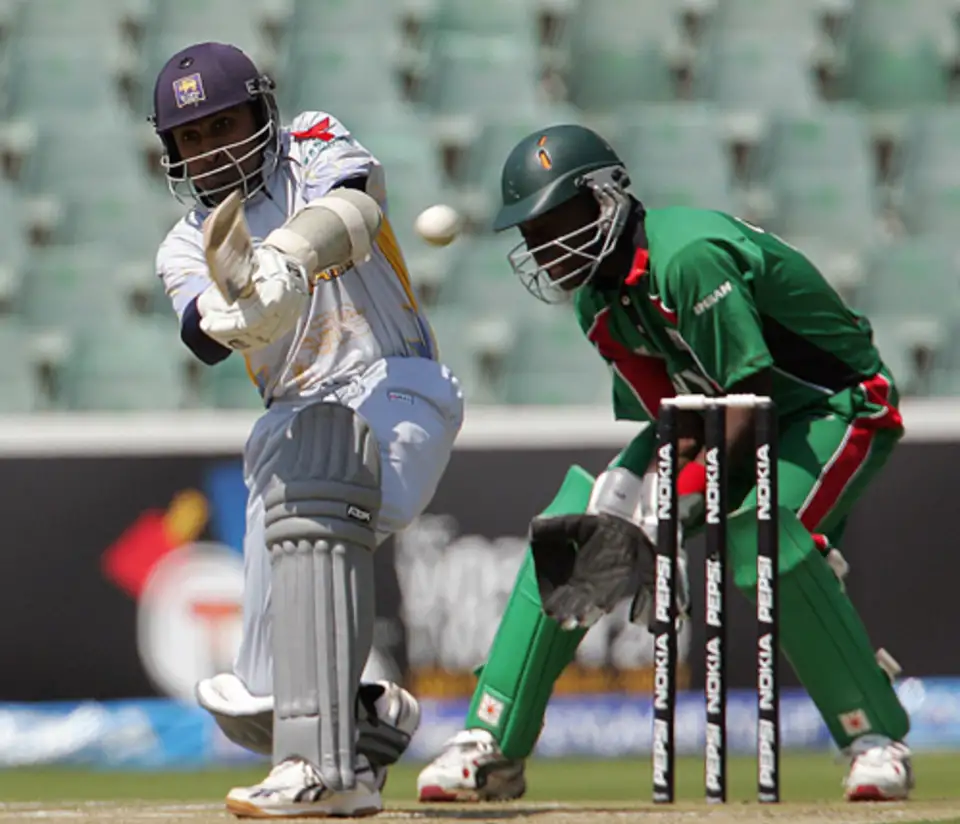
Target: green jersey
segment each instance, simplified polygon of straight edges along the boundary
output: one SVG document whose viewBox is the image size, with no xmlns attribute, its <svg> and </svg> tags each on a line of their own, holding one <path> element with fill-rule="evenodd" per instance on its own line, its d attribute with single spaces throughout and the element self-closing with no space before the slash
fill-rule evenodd
<svg viewBox="0 0 960 824">
<path fill-rule="evenodd" d="M 883 367 L 867 320 L 847 306 L 818 270 L 797 250 L 778 237 L 721 212 L 681 207 L 648 210 L 635 241 L 636 251 L 631 272 L 616 284 L 600 281 L 589 283 L 575 294 L 575 311 L 583 331 L 612 369 L 614 377 L 613 402 L 616 418 L 648 422 L 656 419 L 661 398 L 679 394 L 720 395 L 750 375 L 771 368 L 774 398 L 781 418 L 829 403 L 831 397 L 876 375 Z M 638 453 L 628 463 L 635 469 L 652 447 L 652 434 L 630 450 Z"/>
</svg>

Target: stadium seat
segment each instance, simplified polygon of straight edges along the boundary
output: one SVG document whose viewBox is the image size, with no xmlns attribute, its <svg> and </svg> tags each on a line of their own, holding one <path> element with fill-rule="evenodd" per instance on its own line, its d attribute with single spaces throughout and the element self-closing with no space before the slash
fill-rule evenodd
<svg viewBox="0 0 960 824">
<path fill-rule="evenodd" d="M 326 40 L 321 48 L 310 41 L 290 46 L 277 74 L 278 88 L 277 92 L 281 107 L 288 119 L 305 110 L 322 110 L 339 113 L 345 120 L 350 112 L 361 110 L 372 111 L 393 106 L 404 97 L 397 69 L 396 51 L 387 44 L 378 44 L 378 48 L 360 49 L 343 38 Z"/>
<path fill-rule="evenodd" d="M 767 173 L 828 177 L 852 168 L 861 176 L 872 175 L 871 136 L 867 121 L 860 107 L 853 105 L 836 104 L 829 106 L 825 105 L 805 114 L 783 114 L 772 118 L 770 134 L 758 152 L 767 168 Z"/>
<path fill-rule="evenodd" d="M 631 173 L 632 187 L 645 204 L 652 207 L 685 206 L 712 208 L 728 211 L 732 209 L 731 179 L 732 173 L 723 140 L 721 122 L 714 108 L 708 105 L 686 104 L 668 104 L 640 108 L 636 114 L 622 116 L 616 147 Z"/>
<path fill-rule="evenodd" d="M 480 35 L 509 36 L 534 48 L 537 43 L 536 19 L 534 3 L 529 0 L 486 0 L 482 4 L 471 0 L 440 0 L 428 22 L 428 28 L 436 32 L 462 32 Z"/>
<path fill-rule="evenodd" d="M 893 376 L 901 395 L 926 394 L 931 383 L 936 380 L 930 373 L 932 367 L 944 354 L 947 361 L 952 361 L 951 353 L 942 351 L 947 339 L 945 334 L 946 326 L 935 319 L 919 318 L 904 318 L 900 316 L 874 313 L 869 318 L 874 333 L 873 339 L 883 361 Z M 957 382 L 952 386 L 957 389 Z"/>
<path fill-rule="evenodd" d="M 830 137 L 815 126 L 810 131 L 824 140 L 820 146 L 803 145 L 806 141 L 795 138 L 808 126 L 796 126 L 806 121 L 795 121 L 774 137 L 773 162 L 768 179 L 775 203 L 775 211 L 767 227 L 789 238 L 814 237 L 825 243 L 839 244 L 849 250 L 855 250 L 876 241 L 878 230 L 873 169 L 865 153 L 857 152 L 855 135 L 848 135 L 850 159 L 848 164 L 834 166 L 829 160 L 824 167 L 806 164 L 801 158 L 811 161 L 820 151 L 829 152 Z M 838 137 L 843 128 L 838 126 L 832 137 Z M 790 163 L 785 160 L 793 154 L 796 162 Z M 785 161 L 777 162 L 777 153 L 781 153 Z"/>
<path fill-rule="evenodd" d="M 40 38 L 71 38 L 97 41 L 103 45 L 120 38 L 120 22 L 125 14 L 141 5 L 137 0 L 84 0 L 80 3 L 73 0 L 31 0 L 31 2 L 17 2 L 16 37 L 25 39 Z"/>
<path fill-rule="evenodd" d="M 205 387 L 204 398 L 210 405 L 217 408 L 240 409 L 263 409 L 263 401 L 251 376 L 245 359 L 238 353 L 234 353 L 220 363 L 213 366 L 203 367 L 202 380 Z"/>
<path fill-rule="evenodd" d="M 506 254 L 521 241 L 520 234 L 514 230 L 502 234 L 465 239 L 440 290 L 439 301 L 441 306 L 471 308 L 477 315 L 494 314 L 510 318 L 522 316 L 532 299 L 526 292 L 510 265 Z"/>
<path fill-rule="evenodd" d="M 730 110 L 757 112 L 761 114 L 780 112 L 806 112 L 816 105 L 817 97 L 812 65 L 812 45 L 787 28 L 776 33 L 743 31 L 722 34 L 714 33 L 702 50 L 695 69 L 696 97 L 713 101 Z"/>
<path fill-rule="evenodd" d="M 10 95 L 9 110 L 11 116 L 34 119 L 57 120 L 62 116 L 82 115 L 91 122 L 108 118 L 121 108 L 116 79 L 118 52 L 101 38 L 66 35 L 55 37 L 36 37 L 17 40 L 11 47 L 11 60 L 6 80 Z"/>
<path fill-rule="evenodd" d="M 806 114 L 782 114 L 772 118 L 769 137 L 758 149 L 757 166 L 770 185 L 776 201 L 776 216 L 770 221 L 771 227 L 789 237 L 814 237 L 826 242 L 842 241 L 856 248 L 870 241 L 875 233 L 874 194 L 875 174 L 872 160 L 869 130 L 857 107 L 839 105 L 817 108 Z"/>
<path fill-rule="evenodd" d="M 170 54 L 190 44 L 209 40 L 236 45 L 248 53 L 257 51 L 262 45 L 263 0 L 205 0 L 201 3 L 191 0 L 152 0 L 148 19 L 149 33 L 155 44 L 163 43 L 165 47 L 172 48 Z"/>
<path fill-rule="evenodd" d="M 32 254 L 21 284 L 18 306 L 23 320 L 36 328 L 87 329 L 112 320 L 128 318 L 134 314 L 132 293 L 136 285 L 124 279 L 121 271 L 104 247 L 66 247 L 37 250 Z"/>
<path fill-rule="evenodd" d="M 777 37 L 781 32 L 788 31 L 811 42 L 818 37 L 818 17 L 823 7 L 821 0 L 717 0 L 716 7 L 711 15 L 710 28 L 721 36 L 743 32 L 765 32 Z"/>
<path fill-rule="evenodd" d="M 439 359 L 451 369 L 458 379 L 468 403 L 472 405 L 493 403 L 499 400 L 492 382 L 492 376 L 484 371 L 484 367 L 478 347 L 479 343 L 471 333 L 471 329 L 476 327 L 478 319 L 477 313 L 468 308 L 461 307 L 445 308 L 438 307 L 430 312 L 430 322 L 439 350 Z"/>
<path fill-rule="evenodd" d="M 903 193 L 901 216 L 908 230 L 915 234 L 939 234 L 951 238 L 960 224 L 960 114 L 953 108 L 930 108 L 919 111 L 911 118 L 903 147 L 904 158 L 902 175 Z"/>
<path fill-rule="evenodd" d="M 5 318 L 0 320 L 0 349 L 3 353 L 0 366 L 0 413 L 7 414 L 33 412 L 42 406 L 41 396 L 29 331 L 16 321 Z"/>
<path fill-rule="evenodd" d="M 955 4 L 950 0 L 856 0 L 848 26 L 850 34 L 846 47 L 844 91 L 846 95 L 876 109 L 893 109 L 948 100 L 948 83 L 945 62 L 957 54 L 957 34 L 951 15 Z"/>
<path fill-rule="evenodd" d="M 612 377 L 609 369 L 583 334 L 569 306 L 553 306 L 549 312 L 538 313 L 536 320 L 519 325 L 516 343 L 504 365 L 505 369 L 502 385 L 502 396 L 507 403 L 540 405 L 561 404 L 584 405 L 609 404 L 612 390 Z"/>
<path fill-rule="evenodd" d="M 302 33 L 315 39 L 322 38 L 323 43 L 338 36 L 357 36 L 369 43 L 379 43 L 382 37 L 398 34 L 398 4 L 392 0 L 310 0 L 295 0 L 287 26 L 288 39 Z"/>
<path fill-rule="evenodd" d="M 423 104 L 437 114 L 468 114 L 480 117 L 497 116 L 539 106 L 544 100 L 538 89 L 539 77 L 535 51 L 529 45 L 520 43 L 509 37 L 487 37 L 450 33 L 437 37 L 433 46 L 421 96 Z"/>
<path fill-rule="evenodd" d="M 96 329 L 86 330 L 75 337 L 71 355 L 61 370 L 61 402 L 69 408 L 79 410 L 172 410 L 184 407 L 188 396 L 185 376 L 191 355 L 179 340 L 175 323 L 124 322 L 118 320 L 110 322 L 105 321 Z"/>
<path fill-rule="evenodd" d="M 866 261 L 867 280 L 857 307 L 869 315 L 898 315 L 904 318 L 940 318 L 946 322 L 960 320 L 960 263 L 955 249 L 948 240 L 937 243 L 932 240 L 909 239 L 890 245 L 875 248 L 868 255 Z"/>
<path fill-rule="evenodd" d="M 139 134 L 123 119 L 63 117 L 58 123 L 50 122 L 40 128 L 37 141 L 23 172 L 22 191 L 58 204 L 58 217 L 53 226 L 52 242 L 81 243 L 101 241 L 121 259 L 131 253 L 152 255 L 163 236 L 184 211 L 165 190 L 147 177 Z"/>
<path fill-rule="evenodd" d="M 578 5 L 569 26 L 571 31 L 569 68 L 565 74 L 570 100 L 587 111 L 605 111 L 634 102 L 663 102 L 676 97 L 670 63 L 679 53 L 681 36 L 676 5 L 670 0 L 648 0 L 638 3 L 628 0 L 583 0 Z"/>
</svg>

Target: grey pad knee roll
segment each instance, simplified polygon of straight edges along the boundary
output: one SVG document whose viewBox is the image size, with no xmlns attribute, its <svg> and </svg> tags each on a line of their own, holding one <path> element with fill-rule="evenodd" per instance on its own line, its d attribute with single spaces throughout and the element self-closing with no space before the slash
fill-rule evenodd
<svg viewBox="0 0 960 824">
<path fill-rule="evenodd" d="M 332 789 L 349 789 L 355 786 L 356 725 L 354 713 L 361 672 L 371 649 L 374 620 L 373 552 L 376 545 L 375 531 L 380 502 L 380 470 L 378 445 L 365 421 L 350 409 L 334 404 L 316 403 L 300 411 L 291 422 L 274 461 L 274 475 L 264 496 L 266 541 L 271 557 L 275 716 L 273 752 L 274 763 L 295 755 L 315 763 L 326 785 Z"/>
</svg>

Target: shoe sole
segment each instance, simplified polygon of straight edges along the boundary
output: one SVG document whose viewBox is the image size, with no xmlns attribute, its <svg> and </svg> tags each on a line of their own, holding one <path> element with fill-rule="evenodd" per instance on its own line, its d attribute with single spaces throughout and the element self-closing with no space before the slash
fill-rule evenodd
<svg viewBox="0 0 960 824">
<path fill-rule="evenodd" d="M 907 795 L 891 795 L 886 793 L 877 786 L 873 785 L 860 785 L 846 792 L 846 800 L 852 802 L 883 802 L 902 801 L 907 799 Z"/>
<path fill-rule="evenodd" d="M 525 783 L 516 790 L 495 795 L 476 790 L 449 791 L 438 785 L 430 785 L 422 787 L 418 793 L 418 800 L 422 803 L 490 803 L 511 801 L 521 798 L 525 792 Z"/>
<path fill-rule="evenodd" d="M 332 811 L 328 809 L 309 809 L 309 805 L 299 805 L 271 810 L 263 808 L 249 802 L 227 799 L 225 805 L 228 812 L 239 818 L 267 819 L 274 818 L 325 818 L 366 817 L 376 815 L 382 811 L 382 805 L 378 806 L 362 807 L 348 811 Z"/>
</svg>

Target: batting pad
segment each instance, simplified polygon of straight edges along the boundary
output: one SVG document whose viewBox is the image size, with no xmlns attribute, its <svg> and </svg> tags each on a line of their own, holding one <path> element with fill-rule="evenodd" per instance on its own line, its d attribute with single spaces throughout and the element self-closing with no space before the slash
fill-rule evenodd
<svg viewBox="0 0 960 824">
<path fill-rule="evenodd" d="M 274 476 L 265 495 L 266 542 L 271 555 L 271 605 L 275 705 L 273 762 L 297 755 L 316 764 L 327 787 L 337 790 L 355 787 L 356 726 L 355 705 L 362 670 L 371 649 L 375 614 L 373 563 L 376 521 L 380 503 L 380 470 L 378 446 L 365 421 L 348 408 L 333 403 L 315 403 L 298 412 L 290 424 L 272 466 Z"/>
<path fill-rule="evenodd" d="M 909 719 L 898 699 L 888 675 L 879 665 L 867 632 L 855 608 L 809 533 L 790 509 L 779 507 L 780 542 L 779 597 L 779 634 L 781 649 L 821 714 L 836 744 L 844 750 L 854 738 L 865 733 L 883 734 L 894 740 L 902 740 L 909 729 Z M 752 508 L 731 515 L 728 524 L 728 551 L 736 586 L 752 603 L 756 604 L 757 560 L 756 510 Z"/>
<path fill-rule="evenodd" d="M 487 729 L 497 740 L 505 756 L 511 759 L 524 759 L 530 754 L 540 734 L 547 705 L 557 678 L 573 659 L 586 630 L 566 631 L 543 613 L 532 554 L 528 548 L 484 666 L 478 671 L 479 679 L 467 717 L 466 729 Z M 557 495 L 542 514 L 548 515 L 585 513 L 594 482 L 594 478 L 578 466 L 571 466 Z"/>
</svg>

